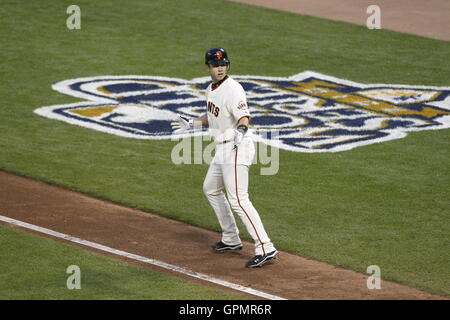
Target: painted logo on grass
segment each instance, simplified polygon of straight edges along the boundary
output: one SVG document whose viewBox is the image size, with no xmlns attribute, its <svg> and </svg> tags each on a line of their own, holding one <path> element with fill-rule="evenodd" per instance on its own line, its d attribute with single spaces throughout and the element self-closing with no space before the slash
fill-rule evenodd
<svg viewBox="0 0 450 320">
<path fill-rule="evenodd" d="M 245 88 L 251 114 L 255 140 L 284 149 L 299 152 L 334 152 L 347 150 L 357 147 L 405 137 L 409 131 L 415 131 L 450 128 L 450 87 L 435 87 L 377 84 L 366 85 L 309 71 L 286 78 L 254 76 L 233 76 Z M 152 76 L 99 76 L 61 81 L 51 86 L 54 90 L 86 100 L 78 103 L 42 107 L 35 110 L 38 115 L 125 137 L 144 139 L 174 139 L 170 124 L 178 112 L 187 117 L 201 116 L 206 110 L 204 92 L 210 81 L 209 76 L 190 80 Z M 271 132 L 277 132 L 277 139 L 271 139 Z M 194 133 L 206 135 L 207 131 Z"/>
</svg>

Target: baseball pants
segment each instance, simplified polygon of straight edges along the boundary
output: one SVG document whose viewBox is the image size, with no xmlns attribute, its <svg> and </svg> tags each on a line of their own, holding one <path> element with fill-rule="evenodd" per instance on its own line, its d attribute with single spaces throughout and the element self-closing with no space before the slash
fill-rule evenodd
<svg viewBox="0 0 450 320">
<path fill-rule="evenodd" d="M 222 241 L 226 244 L 236 244 L 241 243 L 238 230 L 235 219 L 233 215 L 233 211 L 240 217 L 248 232 L 255 242 L 255 255 L 264 255 L 275 250 L 275 249 L 264 228 L 263 224 L 257 211 L 254 207 L 249 198 L 248 189 L 248 183 L 249 165 L 230 163 L 220 164 L 213 161 L 210 165 L 209 169 L 204 181 L 203 190 L 217 217 L 222 230 Z M 227 191 L 225 196 L 224 188 Z"/>
</svg>

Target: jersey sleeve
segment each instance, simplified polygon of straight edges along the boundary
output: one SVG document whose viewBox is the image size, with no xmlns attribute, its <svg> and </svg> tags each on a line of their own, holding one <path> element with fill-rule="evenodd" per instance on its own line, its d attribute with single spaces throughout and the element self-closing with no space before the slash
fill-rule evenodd
<svg viewBox="0 0 450 320">
<path fill-rule="evenodd" d="M 232 95 L 230 95 L 229 111 L 233 116 L 237 123 L 241 118 L 246 117 L 250 117 L 249 109 L 247 104 L 246 95 L 244 90 L 240 84 L 237 84 L 234 89 Z"/>
</svg>

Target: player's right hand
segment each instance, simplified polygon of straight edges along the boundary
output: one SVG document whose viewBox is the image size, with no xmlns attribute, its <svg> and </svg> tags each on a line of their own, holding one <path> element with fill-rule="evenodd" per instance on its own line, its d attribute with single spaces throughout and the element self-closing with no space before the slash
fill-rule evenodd
<svg viewBox="0 0 450 320">
<path fill-rule="evenodd" d="M 189 130 L 193 128 L 193 121 L 192 119 L 188 119 L 178 114 L 177 118 L 171 122 L 171 126 L 174 133 L 182 133 Z"/>
</svg>

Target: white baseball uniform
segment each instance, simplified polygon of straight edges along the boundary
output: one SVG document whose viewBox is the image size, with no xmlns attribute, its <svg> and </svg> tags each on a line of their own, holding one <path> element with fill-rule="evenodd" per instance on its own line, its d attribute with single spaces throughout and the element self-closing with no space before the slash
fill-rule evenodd
<svg viewBox="0 0 450 320">
<path fill-rule="evenodd" d="M 215 143 L 216 152 L 204 181 L 203 190 L 215 212 L 222 229 L 222 242 L 231 245 L 241 243 L 237 226 L 233 215 L 232 210 L 240 216 L 248 232 L 255 242 L 255 255 L 264 255 L 275 250 L 275 249 L 265 230 L 259 215 L 249 199 L 248 190 L 248 177 L 249 169 L 255 154 L 255 149 L 249 128 L 238 148 L 234 148 L 234 136 L 238 121 L 244 117 L 251 117 L 247 105 L 245 92 L 241 85 L 227 75 L 223 80 L 215 84 L 211 83 L 206 90 L 207 106 L 207 112 L 209 131 Z M 224 187 L 227 194 L 228 202 L 224 192 Z"/>
</svg>

